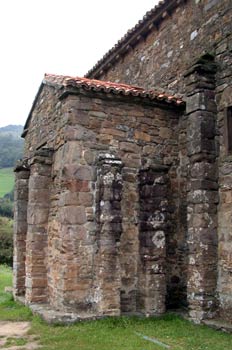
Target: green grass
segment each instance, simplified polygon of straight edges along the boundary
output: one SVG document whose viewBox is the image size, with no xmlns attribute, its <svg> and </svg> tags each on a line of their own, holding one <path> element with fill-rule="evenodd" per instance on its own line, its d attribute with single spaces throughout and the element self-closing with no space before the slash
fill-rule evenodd
<svg viewBox="0 0 232 350">
<path fill-rule="evenodd" d="M 28 341 L 27 339 L 23 338 L 19 338 L 9 337 L 7 340 L 7 341 L 4 346 L 5 347 L 20 346 L 26 345 Z"/>
<path fill-rule="evenodd" d="M 160 341 L 169 346 L 171 350 L 232 350 L 232 335 L 216 331 L 204 326 L 197 326 L 177 316 L 170 314 L 160 318 L 129 318 L 125 317 L 115 318 L 106 318 L 101 320 L 78 323 L 70 326 L 51 326 L 44 323 L 39 317 L 31 315 L 27 308 L 20 306 L 12 301 L 9 295 L 3 292 L 3 286 L 11 284 L 11 272 L 9 268 L 1 267 L 0 278 L 0 319 L 7 319 L 7 312 L 9 319 L 21 320 L 32 320 L 32 325 L 30 333 L 39 337 L 42 346 L 41 350 L 124 350 L 161 350 L 165 348 L 142 338 L 138 333 Z M 21 310 L 17 314 L 15 310 Z"/>
<path fill-rule="evenodd" d="M 0 265 L 0 320 L 23 321 L 27 321 L 32 320 L 32 314 L 30 310 L 22 305 L 14 301 L 12 295 L 9 293 L 5 293 L 4 290 L 6 286 L 12 286 L 12 269 L 4 265 Z"/>
<path fill-rule="evenodd" d="M 4 168 L 0 169 L 0 198 L 1 198 L 7 193 L 11 192 L 13 188 L 14 184 L 14 177 L 13 168 Z"/>
</svg>

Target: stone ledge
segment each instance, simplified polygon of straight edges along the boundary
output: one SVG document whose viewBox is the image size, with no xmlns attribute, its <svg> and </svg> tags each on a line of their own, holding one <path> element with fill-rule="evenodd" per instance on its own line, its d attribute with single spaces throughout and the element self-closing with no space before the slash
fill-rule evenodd
<svg viewBox="0 0 232 350">
<path fill-rule="evenodd" d="M 39 304 L 33 303 L 27 306 L 32 310 L 33 314 L 39 315 L 43 320 L 49 324 L 67 324 L 65 325 L 72 324 L 78 322 L 95 320 L 100 319 L 107 317 L 107 315 L 99 315 L 87 313 L 75 313 L 59 311 L 55 310 L 48 304 Z M 217 330 L 229 333 L 232 333 L 232 324 L 224 321 L 220 319 L 209 319 L 207 320 L 202 320 L 200 323 Z M 186 310 L 180 309 L 174 310 L 169 312 L 180 316 L 184 319 L 189 320 L 187 321 L 194 322 L 188 314 Z M 122 316 L 135 316 L 139 317 L 146 318 L 150 316 L 142 314 L 138 312 L 136 313 L 123 313 Z M 25 305 L 25 298 L 21 296 L 15 296 L 15 300 Z M 155 316 L 161 316 L 160 314 Z"/>
<path fill-rule="evenodd" d="M 226 322 L 220 319 L 211 319 L 209 320 L 202 320 L 202 324 L 206 325 L 217 330 L 224 331 L 222 332 L 232 333 L 232 323 Z"/>
<path fill-rule="evenodd" d="M 94 314 L 88 313 L 75 313 L 59 311 L 53 309 L 50 305 L 46 304 L 30 304 L 29 306 L 33 313 L 38 315 L 46 322 L 50 324 L 71 324 L 77 322 L 83 321 L 94 320 L 102 318 L 104 316 L 98 316 Z"/>
<path fill-rule="evenodd" d="M 25 298 L 22 296 L 15 296 L 15 300 L 27 306 L 31 309 L 32 313 L 40 316 L 43 320 L 49 324 L 71 324 L 77 322 L 94 320 L 99 319 L 106 317 L 105 315 L 100 316 L 89 312 L 87 313 L 82 312 L 77 314 L 77 313 L 68 312 L 60 311 L 53 309 L 49 304 L 37 303 L 26 304 L 25 302 Z"/>
</svg>

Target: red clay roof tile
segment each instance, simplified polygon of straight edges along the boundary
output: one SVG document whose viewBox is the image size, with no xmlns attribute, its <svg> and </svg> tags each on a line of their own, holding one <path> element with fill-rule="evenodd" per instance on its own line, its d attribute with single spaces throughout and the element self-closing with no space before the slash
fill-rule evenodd
<svg viewBox="0 0 232 350">
<path fill-rule="evenodd" d="M 146 90 L 140 87 L 124 84 L 85 78 L 66 76 L 57 75 L 49 74 L 45 74 L 43 82 L 45 84 L 53 84 L 66 87 L 70 86 L 78 88 L 82 88 L 88 90 L 114 94 L 127 96 L 131 96 L 143 98 L 147 98 L 151 100 L 163 101 L 163 102 L 179 106 L 184 104 L 184 101 L 180 97 L 166 94 L 165 92 L 160 92 L 152 90 Z"/>
</svg>

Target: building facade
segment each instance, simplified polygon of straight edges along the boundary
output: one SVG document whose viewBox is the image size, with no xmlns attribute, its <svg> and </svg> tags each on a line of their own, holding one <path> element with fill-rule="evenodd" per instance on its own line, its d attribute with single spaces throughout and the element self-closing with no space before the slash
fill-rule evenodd
<svg viewBox="0 0 232 350">
<path fill-rule="evenodd" d="M 195 322 L 217 317 L 231 322 L 232 306 L 232 247 L 231 243 L 232 177 L 232 39 L 231 2 L 227 0 L 164 0 L 152 10 L 89 71 L 84 79 L 46 75 L 41 86 L 24 129 L 25 145 L 25 157 L 16 169 L 15 252 L 15 296 L 24 295 L 28 304 L 40 303 L 60 312 L 74 313 L 81 318 L 107 315 L 134 314 L 157 315 L 168 309 L 186 308 Z"/>
</svg>

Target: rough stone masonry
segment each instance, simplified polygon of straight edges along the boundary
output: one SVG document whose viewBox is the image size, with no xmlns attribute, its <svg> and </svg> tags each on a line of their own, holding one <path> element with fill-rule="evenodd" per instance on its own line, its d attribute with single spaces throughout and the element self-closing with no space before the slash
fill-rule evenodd
<svg viewBox="0 0 232 350">
<path fill-rule="evenodd" d="M 164 0 L 152 10 L 131 30 L 90 70 L 85 78 L 66 77 L 46 75 L 37 95 L 24 129 L 25 145 L 24 159 L 16 166 L 14 289 L 15 297 L 23 296 L 32 308 L 40 304 L 40 310 L 49 310 L 56 319 L 65 315 L 63 320 L 126 314 L 159 315 L 170 309 L 185 308 L 194 322 L 216 317 L 232 322 L 232 248 L 231 244 L 232 178 L 232 81 L 232 28 L 230 0 Z"/>
<path fill-rule="evenodd" d="M 16 222 L 24 224 L 15 227 L 15 294 L 20 295 L 25 294 L 26 304 L 49 303 L 53 309 L 85 316 L 118 315 L 122 313 L 140 313 L 149 315 L 163 313 L 165 309 L 166 279 L 166 236 L 170 228 L 174 210 L 172 202 L 171 187 L 175 185 L 177 157 L 178 120 L 183 111 L 184 103 L 180 100 L 160 96 L 151 98 L 126 93 L 126 86 L 120 87 L 122 93 L 118 95 L 103 91 L 86 90 L 84 84 L 80 87 L 70 79 L 64 77 L 46 76 L 31 115 L 25 138 L 25 159 L 16 168 Z M 173 172 L 172 179 L 167 175 L 169 170 Z M 91 80 L 86 80 L 90 89 L 92 85 Z M 38 118 L 39 113 L 47 118 Z"/>
</svg>

